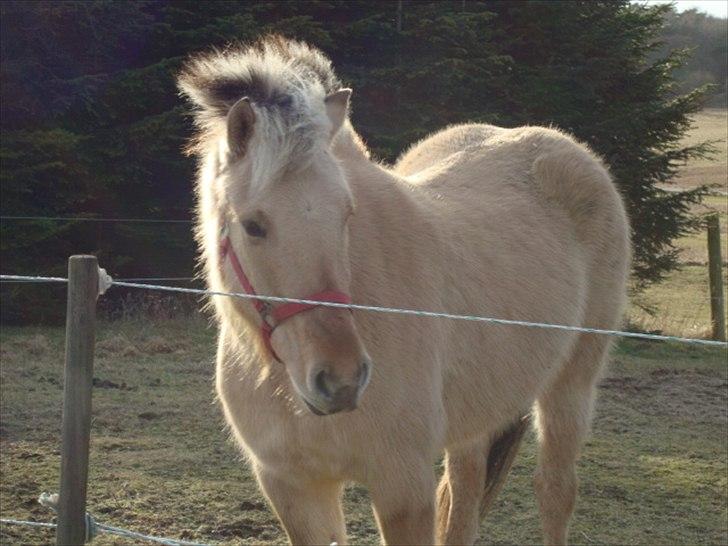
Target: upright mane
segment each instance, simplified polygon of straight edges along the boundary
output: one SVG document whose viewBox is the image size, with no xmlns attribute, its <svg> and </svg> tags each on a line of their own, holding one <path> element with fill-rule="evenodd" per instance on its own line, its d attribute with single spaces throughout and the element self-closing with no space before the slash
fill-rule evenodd
<svg viewBox="0 0 728 546">
<path fill-rule="evenodd" d="M 252 44 L 232 46 L 222 50 L 216 49 L 193 57 L 184 66 L 178 78 L 179 89 L 196 107 L 194 114 L 197 134 L 189 146 L 189 152 L 205 155 L 223 134 L 226 117 L 231 107 L 241 98 L 248 97 L 256 114 L 255 129 L 259 136 L 257 149 L 251 155 L 257 154 L 270 170 L 281 168 L 281 161 L 289 162 L 302 157 L 329 136 L 330 126 L 324 106 L 325 97 L 341 88 L 341 83 L 331 67 L 331 61 L 320 51 L 304 43 L 287 39 L 277 35 L 269 35 Z"/>
</svg>

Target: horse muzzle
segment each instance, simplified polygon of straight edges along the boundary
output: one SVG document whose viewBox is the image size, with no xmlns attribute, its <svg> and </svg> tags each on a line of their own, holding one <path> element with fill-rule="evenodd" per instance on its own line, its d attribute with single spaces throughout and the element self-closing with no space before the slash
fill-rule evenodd
<svg viewBox="0 0 728 546">
<path fill-rule="evenodd" d="M 309 374 L 307 382 L 309 396 L 301 395 L 305 404 L 314 414 L 322 416 L 343 412 L 353 411 L 357 406 L 362 393 L 367 386 L 370 376 L 371 365 L 368 359 L 362 361 L 356 373 L 348 377 L 336 373 L 331 366 L 325 365 L 317 367 Z"/>
</svg>

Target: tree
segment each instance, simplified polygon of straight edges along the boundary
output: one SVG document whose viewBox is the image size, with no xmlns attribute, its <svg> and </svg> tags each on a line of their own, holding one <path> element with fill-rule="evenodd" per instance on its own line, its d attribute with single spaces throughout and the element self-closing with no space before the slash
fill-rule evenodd
<svg viewBox="0 0 728 546">
<path fill-rule="evenodd" d="M 662 34 L 663 44 L 654 54 L 654 58 L 667 55 L 671 50 L 685 50 L 688 54 L 688 59 L 676 70 L 674 75 L 681 93 L 687 93 L 700 86 L 708 84 L 712 86 L 708 94 L 708 103 L 713 106 L 726 108 L 726 82 L 728 78 L 728 65 L 726 61 L 728 55 L 728 19 L 714 17 L 691 9 L 678 14 L 673 10 L 666 12 Z"/>
<path fill-rule="evenodd" d="M 658 186 L 670 182 L 679 167 L 689 159 L 709 153 L 708 145 L 681 147 L 679 141 L 690 125 L 690 116 L 701 108 L 705 89 L 694 90 L 684 96 L 677 93 L 673 72 L 685 62 L 682 52 L 676 51 L 649 61 L 651 54 L 661 46 L 660 31 L 669 6 L 644 6 L 623 2 L 496 3 L 489 8 L 497 14 L 503 38 L 501 52 L 512 56 L 514 71 L 508 94 L 508 102 L 501 106 L 514 124 L 552 124 L 569 132 L 586 142 L 605 159 L 625 198 L 631 222 L 634 249 L 633 274 L 636 290 L 660 280 L 677 265 L 678 250 L 671 245 L 676 238 L 696 228 L 697 223 L 688 209 L 705 194 L 706 188 L 677 193 L 666 192 Z"/>
<path fill-rule="evenodd" d="M 368 1 L 363 0 L 265 1 L 233 1 L 117 2 L 98 0 L 91 2 L 0 2 L 2 59 L 1 214 L 184 219 L 192 217 L 194 165 L 181 152 L 192 126 L 175 88 L 174 75 L 188 53 L 273 32 L 308 41 L 329 53 L 343 81 L 354 88 L 353 122 L 379 157 L 389 162 L 414 141 L 447 124 L 475 120 L 503 125 L 552 124 L 578 136 L 606 159 L 626 199 L 632 220 L 637 288 L 656 281 L 677 264 L 671 241 L 694 226 L 687 207 L 702 196 L 702 190 L 677 194 L 662 192 L 656 184 L 668 182 L 681 162 L 706 151 L 705 147 L 681 148 L 677 143 L 689 124 L 689 116 L 700 107 L 702 90 L 678 95 L 672 75 L 685 61 L 679 53 L 659 54 L 659 31 L 670 8 L 617 1 L 588 2 Z M 186 225 L 105 224 L 3 221 L 1 251 L 4 272 L 63 274 L 67 255 L 84 251 L 98 253 L 102 265 L 118 276 L 185 276 L 194 270 L 194 245 Z M 64 306 L 33 305 L 33 291 L 3 285 L 2 321 L 60 317 Z"/>
</svg>

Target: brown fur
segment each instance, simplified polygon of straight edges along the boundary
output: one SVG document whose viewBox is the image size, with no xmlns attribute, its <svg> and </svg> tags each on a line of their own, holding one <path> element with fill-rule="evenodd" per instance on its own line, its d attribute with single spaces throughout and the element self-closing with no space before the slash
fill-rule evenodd
<svg viewBox="0 0 728 546">
<path fill-rule="evenodd" d="M 227 223 L 234 246 L 259 293 L 300 297 L 325 288 L 342 289 L 360 303 L 605 328 L 617 328 L 623 308 L 630 253 L 625 209 L 605 168 L 587 148 L 557 130 L 535 127 L 504 129 L 480 124 L 451 127 L 415 145 L 392 169 L 373 162 L 349 123 L 326 111 L 324 98 L 331 92 L 313 75 L 302 77 L 304 91 L 314 97 L 308 102 L 294 98 L 316 121 L 308 136 L 309 156 L 299 154 L 265 178 L 254 164 L 274 145 L 262 127 L 287 126 L 280 109 L 252 102 L 258 119 L 245 159 L 231 159 L 225 144 L 224 120 L 211 112 L 187 73 L 187 93 L 205 110 L 199 182 L 199 236 L 208 284 L 216 291 L 241 290 L 228 265 L 221 268 L 217 249 L 221 224 Z M 607 358 L 609 340 L 595 335 L 384 314 L 317 309 L 294 317 L 276 330 L 272 343 L 286 366 L 276 365 L 259 345 L 257 316 L 248 302 L 218 297 L 214 302 L 220 329 L 216 383 L 224 413 L 292 543 L 319 544 L 346 540 L 340 497 L 344 481 L 355 481 L 368 486 L 382 537 L 387 544 L 473 543 L 477 536 L 479 512 L 489 504 L 503 480 L 493 469 L 508 469 L 524 427 L 519 425 L 498 441 L 498 436 L 533 405 L 541 450 L 536 485 L 546 543 L 565 543 L 576 494 L 575 462 L 589 425 L 595 384 Z M 371 358 L 373 375 L 354 412 L 318 417 L 307 411 L 300 398 L 312 396 L 311 373 L 323 361 L 346 381 L 354 381 L 361 358 Z M 213 80 L 219 65 L 225 74 L 246 63 L 245 52 L 204 60 L 204 77 Z M 271 234 L 265 243 L 248 239 L 239 223 L 252 215 L 263 218 Z M 437 503 L 433 462 L 445 451 L 446 466 Z M 294 70 L 275 60 L 272 46 L 269 61 L 280 70 Z"/>
<path fill-rule="evenodd" d="M 530 415 L 519 419 L 511 426 L 498 436 L 489 450 L 487 460 L 485 485 L 480 508 L 480 517 L 484 517 L 490 509 L 498 494 L 505 484 L 506 477 L 514 461 L 524 435 L 530 424 Z"/>
</svg>

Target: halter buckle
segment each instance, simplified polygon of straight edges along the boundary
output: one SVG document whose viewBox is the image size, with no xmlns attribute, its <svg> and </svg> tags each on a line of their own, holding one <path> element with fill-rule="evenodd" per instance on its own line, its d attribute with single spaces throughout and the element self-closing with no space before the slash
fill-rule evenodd
<svg viewBox="0 0 728 546">
<path fill-rule="evenodd" d="M 269 302 L 260 300 L 258 300 L 260 304 L 258 308 L 258 311 L 262 321 L 270 328 L 272 332 L 276 325 L 273 323 L 273 319 L 271 313 L 273 309 L 273 305 Z"/>
</svg>

